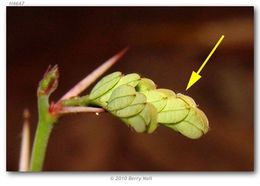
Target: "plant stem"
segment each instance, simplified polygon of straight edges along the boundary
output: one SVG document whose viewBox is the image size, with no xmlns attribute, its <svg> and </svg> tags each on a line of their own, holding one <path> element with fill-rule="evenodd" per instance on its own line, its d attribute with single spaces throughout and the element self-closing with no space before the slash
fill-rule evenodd
<svg viewBox="0 0 260 186">
<path fill-rule="evenodd" d="M 43 166 L 44 161 L 48 142 L 54 123 L 57 119 L 59 114 L 62 114 L 57 110 L 52 110 L 49 105 L 49 97 L 52 92 L 56 89 L 58 85 L 58 81 L 59 73 L 57 65 L 53 67 L 48 69 L 43 78 L 40 82 L 38 88 L 38 112 L 39 118 L 33 145 L 32 153 L 30 163 L 30 171 L 41 171 Z M 77 105 L 75 106 L 88 105 L 90 102 L 88 96 L 84 96 L 83 99 L 72 99 L 72 101 L 68 100 L 73 97 L 77 96 L 83 91 L 99 77 L 120 59 L 129 48 L 126 48 L 108 60 L 86 77 L 77 84 L 58 101 L 58 102 L 54 104 L 54 108 L 60 106 L 60 102 L 64 101 L 64 106 Z M 76 109 L 72 107 L 72 108 L 63 109 L 63 114 L 67 113 L 83 112 L 103 112 L 104 110 L 100 108 L 84 108 L 80 107 Z"/>
<path fill-rule="evenodd" d="M 83 96 L 81 97 L 75 98 L 64 100 L 62 102 L 62 106 L 67 106 L 65 107 L 70 106 L 86 106 L 90 104 L 91 102 L 90 98 L 89 100 L 89 95 L 85 95 L 87 96 Z"/>
<path fill-rule="evenodd" d="M 33 171 L 41 171 L 43 166 L 44 161 L 48 142 L 53 126 L 54 122 L 56 121 L 56 117 L 50 114 L 49 111 L 49 104 L 48 97 L 50 96 L 45 95 L 42 95 L 38 96 L 38 113 L 39 117 L 38 124 L 35 136 L 32 153 L 30 165 L 30 170 Z"/>
</svg>

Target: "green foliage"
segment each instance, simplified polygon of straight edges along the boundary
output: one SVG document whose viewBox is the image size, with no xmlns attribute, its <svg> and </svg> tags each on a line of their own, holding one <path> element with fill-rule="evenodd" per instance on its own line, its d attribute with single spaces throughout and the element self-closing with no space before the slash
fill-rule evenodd
<svg viewBox="0 0 260 186">
<path fill-rule="evenodd" d="M 207 118 L 203 111 L 197 108 L 197 105 L 194 100 L 190 97 L 179 93 L 175 94 L 172 90 L 166 89 L 156 89 L 155 83 L 151 80 L 147 78 L 141 78 L 138 74 L 134 73 L 123 76 L 121 72 L 115 72 L 102 78 L 92 90 L 88 98 L 90 103 L 97 105 L 102 107 L 115 116 L 119 118 L 125 123 L 133 128 L 138 132 L 143 132 L 152 133 L 157 128 L 158 124 L 168 127 L 191 139 L 196 139 L 200 137 L 208 131 L 209 127 Z"/>
<path fill-rule="evenodd" d="M 46 72 L 38 87 L 38 110 L 39 118 L 36 132 L 34 140 L 32 153 L 30 163 L 30 171 L 38 171 L 42 170 L 45 155 L 48 142 L 52 129 L 60 114 L 60 110 L 66 107 L 89 106 L 98 106 L 103 108 L 123 121 L 127 125 L 133 128 L 136 132 L 143 133 L 151 133 L 155 131 L 159 124 L 167 127 L 191 139 L 197 139 L 207 132 L 209 128 L 208 120 L 204 112 L 197 108 L 195 101 L 191 97 L 180 94 L 176 94 L 172 91 L 167 89 L 157 89 L 155 83 L 151 80 L 147 78 L 142 78 L 135 73 L 124 75 L 120 72 L 115 72 L 104 77 L 95 85 L 90 94 L 80 97 L 70 97 L 70 99 L 60 101 L 55 104 L 49 104 L 49 97 L 53 91 L 57 88 L 59 75 L 57 65 Z"/>
<path fill-rule="evenodd" d="M 157 114 L 156 110 L 152 104 L 148 103 L 145 95 L 136 91 L 134 87 L 129 85 L 123 84 L 125 85 L 121 85 L 114 90 L 113 91 L 111 96 L 105 109 L 112 113 L 114 115 L 120 118 L 127 124 L 134 128 L 137 132 L 146 132 L 150 133 L 154 131 L 157 127 Z"/>
</svg>

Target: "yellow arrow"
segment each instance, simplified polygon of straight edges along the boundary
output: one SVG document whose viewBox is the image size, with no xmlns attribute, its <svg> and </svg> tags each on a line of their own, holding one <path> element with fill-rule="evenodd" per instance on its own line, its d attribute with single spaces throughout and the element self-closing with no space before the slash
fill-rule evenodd
<svg viewBox="0 0 260 186">
<path fill-rule="evenodd" d="M 200 73 L 206 64 L 209 60 L 212 55 L 215 51 L 224 38 L 224 36 L 223 34 L 212 50 L 201 66 L 197 72 L 193 71 L 189 80 L 188 84 L 186 88 L 186 91 L 201 78 L 201 77 Z"/>
</svg>

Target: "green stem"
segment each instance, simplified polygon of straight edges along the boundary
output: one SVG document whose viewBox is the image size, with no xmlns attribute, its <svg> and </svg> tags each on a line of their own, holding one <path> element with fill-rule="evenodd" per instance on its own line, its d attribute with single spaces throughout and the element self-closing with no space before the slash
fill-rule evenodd
<svg viewBox="0 0 260 186">
<path fill-rule="evenodd" d="M 48 142 L 53 126 L 54 122 L 56 121 L 56 117 L 50 114 L 49 111 L 49 104 L 48 97 L 50 96 L 45 95 L 41 95 L 39 96 L 38 97 L 38 113 L 39 117 L 38 124 L 36 132 L 33 146 L 31 159 L 30 164 L 30 170 L 33 171 L 41 171 L 43 166 L 44 161 Z"/>
<path fill-rule="evenodd" d="M 84 96 L 76 98 L 69 99 L 62 101 L 62 105 L 65 106 L 86 106 L 91 104 L 92 100 L 89 99 L 89 95 L 85 95 L 87 96 Z"/>
</svg>

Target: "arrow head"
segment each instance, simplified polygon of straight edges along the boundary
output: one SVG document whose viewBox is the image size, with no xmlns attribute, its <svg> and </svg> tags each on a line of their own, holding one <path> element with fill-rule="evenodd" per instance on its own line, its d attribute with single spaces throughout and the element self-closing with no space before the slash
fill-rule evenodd
<svg viewBox="0 0 260 186">
<path fill-rule="evenodd" d="M 193 71 L 189 80 L 188 84 L 186 88 L 186 91 L 194 84 L 198 81 L 201 77 L 198 73 Z"/>
</svg>

